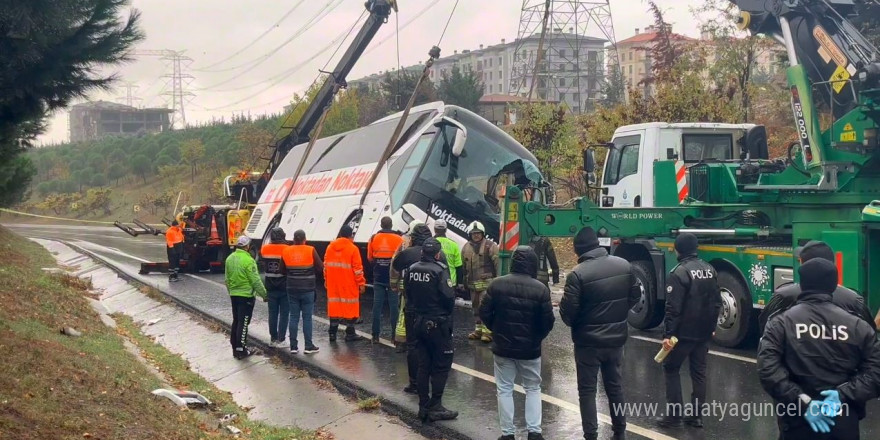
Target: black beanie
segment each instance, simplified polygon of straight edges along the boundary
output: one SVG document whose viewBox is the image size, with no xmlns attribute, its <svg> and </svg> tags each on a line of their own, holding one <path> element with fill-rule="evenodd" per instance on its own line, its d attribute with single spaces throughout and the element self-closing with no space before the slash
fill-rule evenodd
<svg viewBox="0 0 880 440">
<path fill-rule="evenodd" d="M 598 238 L 594 230 L 590 227 L 584 227 L 575 235 L 573 242 L 575 252 L 579 255 L 590 251 L 599 247 L 599 243 Z"/>
<path fill-rule="evenodd" d="M 815 258 L 822 258 L 832 262 L 836 261 L 834 252 L 827 243 L 820 241 L 812 240 L 803 246 L 795 249 L 795 256 L 805 263 Z"/>
<path fill-rule="evenodd" d="M 688 233 L 682 233 L 676 237 L 674 244 L 674 248 L 680 255 L 684 256 L 695 255 L 697 252 L 698 244 L 698 240 L 696 236 L 692 234 Z"/>
<path fill-rule="evenodd" d="M 798 271 L 800 278 L 800 285 L 803 293 L 810 292 L 832 294 L 837 287 L 838 275 L 837 269 L 834 263 L 822 258 L 816 258 L 806 262 L 799 267 Z"/>
<path fill-rule="evenodd" d="M 344 238 L 352 238 L 353 236 L 353 230 L 350 225 L 345 225 L 340 228 L 339 237 Z"/>
</svg>

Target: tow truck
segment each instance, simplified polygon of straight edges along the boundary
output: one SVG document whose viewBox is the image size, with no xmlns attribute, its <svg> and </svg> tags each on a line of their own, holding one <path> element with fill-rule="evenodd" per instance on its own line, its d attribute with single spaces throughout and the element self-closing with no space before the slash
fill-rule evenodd
<svg viewBox="0 0 880 440">
<path fill-rule="evenodd" d="M 347 86 L 346 78 L 382 25 L 386 23 L 391 11 L 398 11 L 397 0 L 368 0 L 363 4 L 369 15 L 346 51 L 333 70 L 329 72 L 323 85 L 291 132 L 275 143 L 272 155 L 265 170 L 261 172 L 244 172 L 227 177 L 224 181 L 224 192 L 230 203 L 226 205 L 201 205 L 184 207 L 183 212 L 176 214 L 175 219 L 184 226 L 184 250 L 180 263 L 181 270 L 194 272 L 203 271 L 222 272 L 226 256 L 231 252 L 239 236 L 243 235 L 266 186 L 293 147 L 309 141 L 313 131 L 318 125 L 323 114 L 332 103 L 337 92 Z M 157 236 L 165 232 L 135 219 L 132 226 L 116 221 L 115 226 L 132 236 L 147 235 Z M 141 265 L 141 273 L 168 272 L 168 262 L 146 262 Z M 170 221 L 162 219 L 166 226 L 170 226 Z"/>
<path fill-rule="evenodd" d="M 513 246 L 528 243 L 533 236 L 572 237 L 581 227 L 592 226 L 611 253 L 631 262 L 642 291 L 641 300 L 630 312 L 629 323 L 638 329 L 649 329 L 662 323 L 665 295 L 665 275 L 678 263 L 672 245 L 677 234 L 688 232 L 700 237 L 699 256 L 717 268 L 723 304 L 714 339 L 719 346 L 739 346 L 758 330 L 755 315 L 780 285 L 795 281 L 798 264 L 792 250 L 810 240 L 824 240 L 835 250 L 840 283 L 861 293 L 874 313 L 880 306 L 880 195 L 880 144 L 877 131 L 880 124 L 880 52 L 846 19 L 854 14 L 853 0 L 730 0 L 740 9 L 739 28 L 772 37 L 784 45 L 789 60 L 786 75 L 799 137 L 784 160 L 768 160 L 765 130 L 761 126 L 743 127 L 741 134 L 731 133 L 723 155 L 689 160 L 686 136 L 707 132 L 704 127 L 657 127 L 652 138 L 647 128 L 622 127 L 611 140 L 601 188 L 595 201 L 588 197 L 577 198 L 571 207 L 552 206 L 524 199 L 522 189 L 511 185 L 504 196 L 502 261 L 509 260 Z M 630 160 L 633 179 L 649 178 L 634 190 L 619 183 L 622 161 Z M 584 150 L 584 172 L 589 183 L 595 182 L 596 162 L 594 148 Z M 825 131 L 820 128 L 820 112 L 828 111 L 831 123 Z M 726 150 L 734 142 L 739 151 Z"/>
</svg>

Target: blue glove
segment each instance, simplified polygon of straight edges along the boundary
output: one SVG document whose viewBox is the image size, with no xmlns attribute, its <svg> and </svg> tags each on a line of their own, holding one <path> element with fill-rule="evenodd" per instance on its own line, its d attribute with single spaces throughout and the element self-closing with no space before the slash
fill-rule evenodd
<svg viewBox="0 0 880 440">
<path fill-rule="evenodd" d="M 812 400 L 808 406 L 804 416 L 813 431 L 819 433 L 830 433 L 831 427 L 835 425 L 834 421 L 829 417 L 825 416 L 822 411 L 822 407 L 825 403 L 824 401 L 816 400 Z"/>
<path fill-rule="evenodd" d="M 839 396 L 839 392 L 835 390 L 827 390 L 819 393 L 826 398 L 823 402 L 822 409 L 822 414 L 828 417 L 834 417 L 841 414 L 842 409 L 842 405 Z"/>
</svg>

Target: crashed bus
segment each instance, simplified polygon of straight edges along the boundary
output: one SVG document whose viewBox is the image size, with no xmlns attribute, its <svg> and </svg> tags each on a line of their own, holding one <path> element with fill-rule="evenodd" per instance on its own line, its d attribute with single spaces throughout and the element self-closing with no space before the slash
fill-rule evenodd
<svg viewBox="0 0 880 440">
<path fill-rule="evenodd" d="M 476 220 L 486 225 L 488 238 L 498 242 L 504 190 L 510 185 L 518 185 L 539 201 L 543 198 L 543 179 L 536 165 L 537 159 L 509 135 L 477 114 L 457 106 L 434 102 L 412 108 L 389 158 L 379 169 L 374 184 L 367 188 L 371 175 L 376 168 L 403 113 L 394 114 L 359 129 L 317 140 L 304 163 L 299 178 L 292 182 L 307 144 L 296 145 L 287 155 L 266 186 L 244 233 L 259 243 L 268 242 L 269 231 L 276 226 L 281 227 L 290 239 L 296 230 L 304 230 L 309 243 L 322 253 L 326 245 L 336 238 L 341 227 L 347 224 L 355 231 L 354 240 L 364 251 L 371 236 L 380 229 L 380 219 L 385 216 L 393 217 L 395 231 L 406 232 L 411 220 L 420 220 L 432 226 L 435 219 L 444 219 L 448 225 L 448 237 L 461 245 L 466 242 L 468 224 Z M 360 204 L 364 191 L 368 194 Z"/>
</svg>

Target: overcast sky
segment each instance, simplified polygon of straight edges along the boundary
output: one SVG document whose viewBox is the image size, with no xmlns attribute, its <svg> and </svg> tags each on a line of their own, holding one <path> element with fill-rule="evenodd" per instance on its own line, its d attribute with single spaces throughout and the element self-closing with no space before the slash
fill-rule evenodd
<svg viewBox="0 0 880 440">
<path fill-rule="evenodd" d="M 332 42 L 350 29 L 363 10 L 363 0 L 185 0 L 132 0 L 132 6 L 142 12 L 142 28 L 147 36 L 137 49 L 154 50 L 165 49 L 181 51 L 193 59 L 186 71 L 193 77 L 187 88 L 194 94 L 185 106 L 187 122 L 205 121 L 242 112 L 256 114 L 278 112 L 294 94 L 306 90 L 337 45 Z M 410 65 L 426 59 L 429 48 L 437 43 L 455 0 L 399 0 L 400 12 L 382 27 L 367 52 L 357 63 L 348 79 L 354 79 L 394 67 L 397 62 L 396 23 L 399 19 L 399 48 L 401 65 Z M 516 39 L 522 0 L 460 0 L 441 44 L 442 55 L 452 54 L 454 50 L 471 49 Z M 165 106 L 167 98 L 160 95 L 171 87 L 163 75 L 170 73 L 170 67 L 158 57 L 138 56 L 132 63 L 106 71 L 118 73 L 122 80 L 137 86 L 132 95 L 143 99 L 134 104 L 145 106 Z M 610 0 L 616 37 L 621 40 L 632 36 L 635 28 L 644 28 L 652 23 L 646 0 Z M 696 37 L 700 31 L 690 8 L 698 5 L 702 0 L 657 0 L 676 32 Z M 44 144 L 68 140 L 67 112 L 54 115 L 49 132 L 41 140 Z M 114 101 L 127 93 L 120 83 L 113 93 L 95 93 L 89 98 Z M 602 36 L 594 26 L 589 33 L 593 36 Z M 289 11 L 287 18 L 274 26 Z M 264 37 L 250 46 L 264 32 Z M 311 28 L 302 31 L 311 22 Z"/>
</svg>

